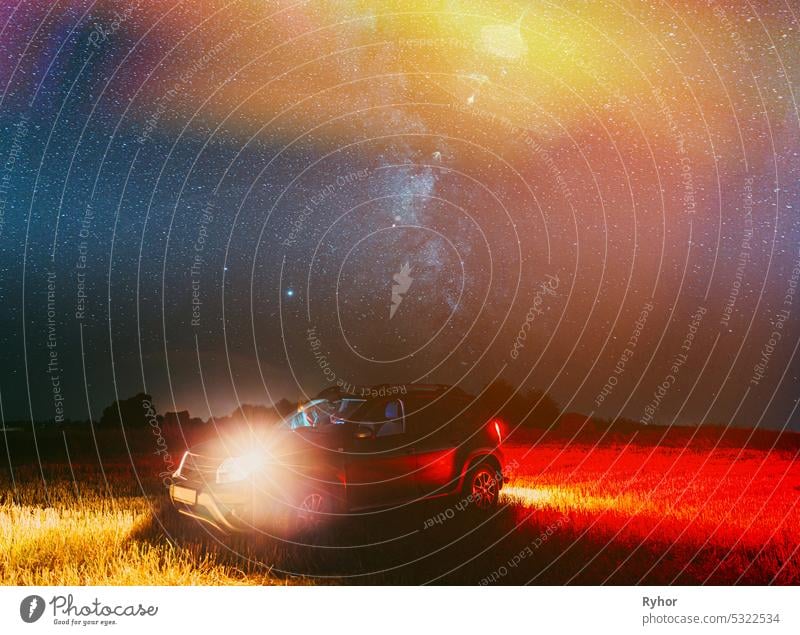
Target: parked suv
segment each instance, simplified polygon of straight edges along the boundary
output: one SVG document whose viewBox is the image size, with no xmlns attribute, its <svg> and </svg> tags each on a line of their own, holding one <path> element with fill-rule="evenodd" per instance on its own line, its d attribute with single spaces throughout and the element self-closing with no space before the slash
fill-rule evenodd
<svg viewBox="0 0 800 635">
<path fill-rule="evenodd" d="M 478 510 L 488 510 L 496 506 L 503 483 L 502 422 L 484 417 L 470 397 L 453 387 L 434 385 L 379 386 L 369 387 L 358 397 L 313 400 L 271 434 L 261 437 L 250 435 L 243 441 L 206 444 L 187 450 L 170 486 L 170 497 L 179 511 L 225 531 L 245 530 L 277 520 L 287 520 L 296 530 L 315 526 L 336 516 L 398 506 L 421 500 L 462 494 Z"/>
</svg>

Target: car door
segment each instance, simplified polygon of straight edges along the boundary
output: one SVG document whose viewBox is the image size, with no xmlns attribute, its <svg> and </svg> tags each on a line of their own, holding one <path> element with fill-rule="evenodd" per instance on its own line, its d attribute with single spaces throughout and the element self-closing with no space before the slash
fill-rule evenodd
<svg viewBox="0 0 800 635">
<path fill-rule="evenodd" d="M 457 406 L 447 397 L 438 397 L 409 399 L 406 408 L 409 431 L 414 443 L 417 469 L 417 488 L 421 497 L 432 497 L 449 493 L 456 487 L 459 474 L 457 465 L 458 447 L 463 441 L 457 431 Z"/>
<path fill-rule="evenodd" d="M 362 412 L 353 426 L 353 434 L 348 451 L 346 462 L 347 498 L 350 510 L 391 505 L 409 501 L 417 496 L 415 472 L 416 466 L 413 447 L 408 438 L 403 402 L 399 399 L 381 399 L 369 404 L 366 412 Z"/>
</svg>

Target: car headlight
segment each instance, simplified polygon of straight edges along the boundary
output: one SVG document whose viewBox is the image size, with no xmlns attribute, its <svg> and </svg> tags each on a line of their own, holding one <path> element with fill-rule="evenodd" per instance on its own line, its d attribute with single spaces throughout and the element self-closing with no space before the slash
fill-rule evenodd
<svg viewBox="0 0 800 635">
<path fill-rule="evenodd" d="M 247 479 L 262 468 L 264 464 L 264 458 L 259 454 L 252 453 L 246 455 L 231 457 L 224 460 L 217 469 L 216 480 L 218 484 L 230 483 L 242 481 Z"/>
</svg>

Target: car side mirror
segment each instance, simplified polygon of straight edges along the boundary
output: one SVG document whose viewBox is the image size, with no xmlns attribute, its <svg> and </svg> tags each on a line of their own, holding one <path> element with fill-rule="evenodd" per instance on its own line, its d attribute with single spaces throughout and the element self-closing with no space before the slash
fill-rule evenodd
<svg viewBox="0 0 800 635">
<path fill-rule="evenodd" d="M 354 438 L 360 440 L 366 440 L 373 439 L 375 435 L 373 430 L 364 426 L 360 426 L 354 433 Z"/>
</svg>

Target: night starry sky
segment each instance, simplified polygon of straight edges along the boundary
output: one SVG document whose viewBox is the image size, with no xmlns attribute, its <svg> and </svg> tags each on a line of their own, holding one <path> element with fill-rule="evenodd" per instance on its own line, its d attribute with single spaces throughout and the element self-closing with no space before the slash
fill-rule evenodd
<svg viewBox="0 0 800 635">
<path fill-rule="evenodd" d="M 0 392 L 4 420 L 95 419 L 114 398 L 149 392 L 160 411 L 188 409 L 196 416 L 225 415 L 239 404 L 303 398 L 332 383 L 429 382 L 457 384 L 476 392 L 498 377 L 521 389 L 545 389 L 569 410 L 660 424 L 714 423 L 800 429 L 798 339 L 800 256 L 800 9 L 790 1 L 653 3 L 623 2 L 342 1 L 20 2 L 0 2 L 0 281 L 2 360 Z"/>
</svg>

